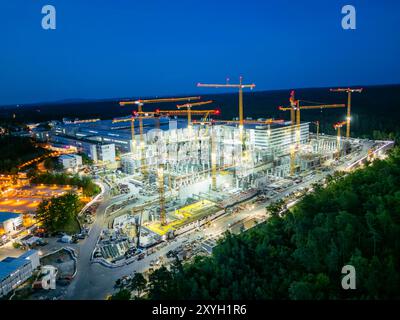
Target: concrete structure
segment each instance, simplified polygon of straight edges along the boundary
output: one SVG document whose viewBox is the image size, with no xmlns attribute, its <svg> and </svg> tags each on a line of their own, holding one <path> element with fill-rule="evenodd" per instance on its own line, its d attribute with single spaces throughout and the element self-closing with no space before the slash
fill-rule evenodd
<svg viewBox="0 0 400 320">
<path fill-rule="evenodd" d="M 18 227 L 22 225 L 22 215 L 16 213 L 10 212 L 0 212 L 0 229 L 3 229 L 6 234 L 17 230 Z"/>
<path fill-rule="evenodd" d="M 10 257 L 5 258 L 4 260 L 0 261 L 0 298 L 8 294 L 27 280 L 33 275 L 33 271 L 40 266 L 38 251 L 34 250 L 29 250 L 20 256 L 16 258 Z"/>
<path fill-rule="evenodd" d="M 36 128 L 32 130 L 33 138 L 34 138 L 38 141 L 43 142 L 48 142 L 50 136 L 50 132 L 47 130 L 42 129 L 38 128 Z"/>
<path fill-rule="evenodd" d="M 115 149 L 115 145 L 113 144 L 109 144 L 97 143 L 96 146 L 97 161 L 108 162 L 115 162 L 116 154 Z"/>
<path fill-rule="evenodd" d="M 59 161 L 62 165 L 64 169 L 76 169 L 82 166 L 82 157 L 78 155 L 74 154 L 66 154 L 68 155 L 63 155 L 59 157 Z"/>
<path fill-rule="evenodd" d="M 255 126 L 255 128 L 250 130 L 250 141 L 254 144 L 255 148 L 260 149 L 266 152 L 271 155 L 281 155 L 289 152 L 289 147 L 296 142 L 296 135 L 295 130 L 291 130 L 291 125 L 272 125 L 270 126 Z M 309 140 L 309 123 L 301 123 L 300 128 L 300 144 L 306 144 Z"/>
<path fill-rule="evenodd" d="M 115 162 L 115 145 L 81 138 L 74 138 L 62 135 L 52 134 L 50 138 L 51 143 L 56 147 L 60 147 L 61 146 L 66 148 L 73 147 L 79 151 L 84 153 L 95 162 Z"/>
</svg>

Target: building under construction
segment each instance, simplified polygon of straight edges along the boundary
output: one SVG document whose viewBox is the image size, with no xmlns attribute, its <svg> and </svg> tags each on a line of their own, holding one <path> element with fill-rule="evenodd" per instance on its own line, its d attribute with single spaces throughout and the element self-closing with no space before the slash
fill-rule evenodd
<svg viewBox="0 0 400 320">
<path fill-rule="evenodd" d="M 290 120 L 263 119 L 255 120 L 244 120 L 243 89 L 254 89 L 254 84 L 245 85 L 240 78 L 239 84 L 198 84 L 199 87 L 226 88 L 235 88 L 239 90 L 239 120 L 220 120 L 215 117 L 221 113 L 218 109 L 198 109 L 198 107 L 214 103 L 211 101 L 199 101 L 202 97 L 192 97 L 121 101 L 120 105 L 124 107 L 132 106 L 132 115 L 125 118 L 115 119 L 106 123 L 112 130 L 104 129 L 104 122 L 100 121 L 75 125 L 72 131 L 76 136 L 83 135 L 93 140 L 114 142 L 120 153 L 119 158 L 121 169 L 139 190 L 140 203 L 130 212 L 145 233 L 151 233 L 161 236 L 184 231 L 188 228 L 204 224 L 224 212 L 231 206 L 256 196 L 268 186 L 292 183 L 313 170 L 333 163 L 350 149 L 358 147 L 353 139 L 341 139 L 341 127 L 348 124 L 349 114 L 348 110 L 347 120 L 334 125 L 338 136 L 327 136 L 319 133 L 319 122 L 313 123 L 301 121 L 301 111 L 313 109 L 345 108 L 346 104 L 312 104 L 304 105 L 304 101 L 296 99 L 294 91 L 290 94 L 289 107 L 278 107 L 282 111 L 290 111 Z M 180 102 L 175 110 L 161 110 L 158 105 L 164 102 Z M 146 104 L 157 104 L 157 109 L 150 111 L 143 110 Z M 317 124 L 317 134 L 310 132 L 310 124 Z M 94 128 L 102 123 L 103 127 L 98 130 Z M 62 129 L 63 134 L 69 131 Z"/>
</svg>

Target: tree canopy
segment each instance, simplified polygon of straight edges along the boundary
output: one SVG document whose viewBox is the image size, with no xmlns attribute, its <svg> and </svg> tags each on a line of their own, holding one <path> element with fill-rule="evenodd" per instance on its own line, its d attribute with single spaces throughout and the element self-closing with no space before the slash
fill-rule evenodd
<svg viewBox="0 0 400 320">
<path fill-rule="evenodd" d="M 54 197 L 48 200 L 43 200 L 39 205 L 36 212 L 38 220 L 42 222 L 43 226 L 50 232 L 56 232 L 63 231 L 68 233 L 79 232 L 77 229 L 79 226 L 77 222 L 77 215 L 81 208 L 81 204 L 78 195 L 71 193 L 58 197 Z"/>
<path fill-rule="evenodd" d="M 294 207 L 282 216 L 275 215 L 266 222 L 240 235 L 227 234 L 221 244 L 215 248 L 212 256 L 197 258 L 192 262 L 168 270 L 164 268 L 157 270 L 149 277 L 148 290 L 148 298 L 153 299 L 291 299 L 295 300 L 316 299 L 400 299 L 400 151 L 396 148 L 388 159 L 375 161 L 371 166 L 356 171 L 346 176 L 334 175 L 326 188 L 319 188 L 313 193 L 306 196 Z M 356 272 L 356 290 L 344 290 L 341 285 L 342 269 L 346 265 L 354 265 Z"/>
<path fill-rule="evenodd" d="M 47 172 L 47 173 L 36 174 L 32 174 L 30 177 L 32 183 L 39 184 L 43 183 L 44 184 L 72 185 L 79 187 L 83 189 L 83 194 L 86 196 L 94 196 L 100 192 L 100 188 L 93 182 L 91 178 L 85 176 L 81 177 L 78 175 L 70 175 L 63 173 L 51 173 Z"/>
</svg>

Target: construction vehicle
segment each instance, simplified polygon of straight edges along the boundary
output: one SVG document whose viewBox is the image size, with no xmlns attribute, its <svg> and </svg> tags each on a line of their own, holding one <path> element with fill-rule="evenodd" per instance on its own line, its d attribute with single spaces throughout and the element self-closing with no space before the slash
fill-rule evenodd
<svg viewBox="0 0 400 320">
<path fill-rule="evenodd" d="M 356 89 L 346 88 L 338 88 L 336 89 L 330 89 L 331 92 L 345 92 L 348 94 L 347 109 L 346 126 L 347 124 L 346 131 L 346 138 L 349 139 L 350 137 L 351 116 L 351 97 L 353 92 L 360 93 L 362 93 L 363 89 L 363 88 Z"/>
</svg>

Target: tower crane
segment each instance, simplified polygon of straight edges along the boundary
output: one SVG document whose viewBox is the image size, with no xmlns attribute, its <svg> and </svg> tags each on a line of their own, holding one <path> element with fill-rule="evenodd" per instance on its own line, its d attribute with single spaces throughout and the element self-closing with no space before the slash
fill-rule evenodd
<svg viewBox="0 0 400 320">
<path fill-rule="evenodd" d="M 315 126 L 316 124 L 317 133 L 316 131 L 317 139 L 318 141 L 319 137 L 319 131 L 320 127 L 320 123 L 317 119 L 317 121 L 312 122 Z"/>
<path fill-rule="evenodd" d="M 145 104 L 162 103 L 185 101 L 199 100 L 201 97 L 197 96 L 195 97 L 191 97 L 171 98 L 151 99 L 143 100 L 141 99 L 137 100 L 121 101 L 119 106 L 137 105 L 138 109 L 136 115 L 138 115 L 139 121 L 140 143 L 141 157 L 141 161 L 142 173 L 145 178 L 147 176 L 147 172 L 145 164 L 144 150 L 143 129 L 143 107 Z M 131 118 L 132 139 L 134 139 L 134 113 Z"/>
<path fill-rule="evenodd" d="M 349 139 L 350 137 L 351 116 L 351 99 L 352 93 L 362 93 L 363 89 L 363 88 L 356 89 L 346 88 L 339 88 L 335 89 L 330 89 L 331 92 L 345 92 L 348 94 L 347 109 L 346 126 L 347 124 L 346 131 L 346 138 Z"/>
<path fill-rule="evenodd" d="M 286 121 L 282 119 L 276 119 L 278 120 L 272 119 L 268 119 L 266 120 L 261 121 L 255 120 L 245 120 L 244 119 L 243 124 L 258 124 L 263 125 L 278 124 L 282 124 Z M 214 123 L 219 123 L 236 124 L 240 123 L 239 121 L 235 120 L 213 120 Z"/>
<path fill-rule="evenodd" d="M 324 109 L 339 108 L 343 108 L 347 106 L 344 104 L 332 104 L 312 105 L 306 106 L 300 105 L 300 102 L 305 102 L 307 101 L 300 100 L 296 100 L 295 97 L 295 90 L 291 91 L 289 102 L 290 100 L 290 107 L 286 107 L 278 106 L 279 110 L 284 111 L 290 111 L 291 113 L 291 119 L 292 125 L 296 124 L 296 126 L 300 126 L 301 119 L 301 115 L 300 110 Z"/>
<path fill-rule="evenodd" d="M 221 113 L 222 112 L 218 109 L 200 110 L 164 110 L 156 109 L 152 114 L 162 116 L 185 116 L 189 114 L 194 115 L 199 115 L 203 116 L 203 119 L 207 119 L 209 115 L 220 115 Z"/>
<path fill-rule="evenodd" d="M 252 90 L 254 89 L 256 85 L 254 84 L 243 84 L 242 80 L 244 79 L 241 76 L 239 79 L 239 84 L 230 84 L 228 78 L 226 84 L 208 84 L 198 83 L 196 87 L 216 88 L 235 88 L 239 89 L 239 126 L 241 142 L 243 142 L 243 131 L 244 120 L 243 99 L 243 89 L 247 89 L 248 88 Z"/>
<path fill-rule="evenodd" d="M 187 109 L 188 123 L 188 127 L 191 127 L 192 123 L 191 118 L 192 113 L 191 111 L 192 107 L 196 106 L 200 106 L 210 104 L 214 102 L 211 100 L 207 101 L 191 103 L 188 103 L 175 106 L 177 107 L 177 109 L 185 108 Z"/>
<path fill-rule="evenodd" d="M 296 154 L 299 150 L 300 146 L 300 133 L 301 115 L 300 111 L 303 110 L 323 109 L 340 108 L 344 108 L 346 104 L 327 104 L 317 105 L 301 106 L 299 102 L 304 102 L 306 101 L 295 99 L 295 90 L 292 90 L 290 96 L 289 103 L 290 101 L 290 107 L 284 107 L 280 106 L 278 107 L 280 111 L 290 111 L 291 115 L 292 133 L 294 128 L 296 128 L 296 139 L 295 144 L 290 147 L 290 175 L 293 176 L 295 172 L 295 160 Z"/>
<path fill-rule="evenodd" d="M 160 161 L 158 165 L 157 172 L 158 187 L 160 203 L 160 218 L 161 224 L 162 226 L 166 225 L 166 218 L 165 197 L 164 176 L 165 163 L 162 161 L 162 157 L 161 155 Z"/>
<path fill-rule="evenodd" d="M 335 123 L 333 126 L 336 131 L 337 129 L 337 157 L 338 159 L 340 155 L 341 145 L 341 128 L 345 125 L 347 125 L 347 121 L 343 121 L 341 122 Z"/>
<path fill-rule="evenodd" d="M 191 106 L 186 110 L 161 110 L 157 109 L 154 113 L 158 115 L 175 116 L 179 116 L 188 115 L 188 123 L 192 124 L 191 123 L 191 115 L 199 115 L 203 116 L 203 121 L 206 121 L 209 115 L 220 115 L 220 109 L 200 110 L 190 110 Z M 211 153 L 212 180 L 212 189 L 216 191 L 216 144 L 213 135 L 213 130 L 210 135 Z M 202 104 L 207 104 L 211 102 L 209 102 Z M 190 124 L 189 129 L 190 131 L 191 126 Z M 189 113 L 190 115 L 190 121 L 189 118 Z"/>
</svg>

